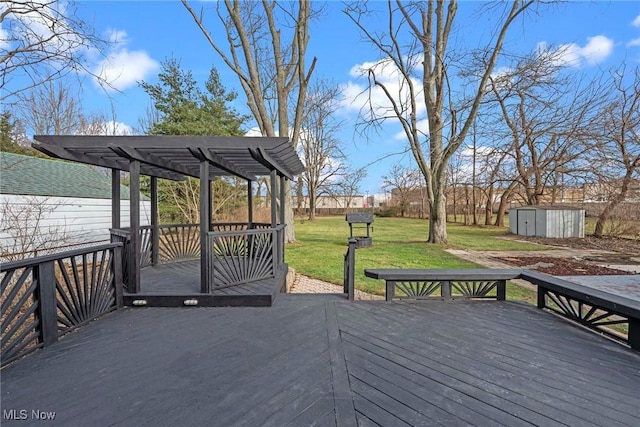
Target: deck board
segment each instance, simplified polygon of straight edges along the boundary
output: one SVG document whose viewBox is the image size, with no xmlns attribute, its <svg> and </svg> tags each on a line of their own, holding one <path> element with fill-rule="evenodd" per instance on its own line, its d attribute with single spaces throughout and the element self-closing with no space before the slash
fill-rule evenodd
<svg viewBox="0 0 640 427">
<path fill-rule="evenodd" d="M 330 297 L 282 295 L 271 308 L 127 308 L 107 315 L 62 338 L 59 342 L 2 369 L 2 410 L 37 409 L 56 412 L 56 419 L 48 425 L 218 425 L 222 426 L 291 425 L 345 426 L 350 425 L 528 425 L 633 426 L 640 417 L 640 354 L 573 325 L 564 320 L 521 303 L 492 301 L 350 302 Z M 23 421 L 3 419 L 2 425 L 28 425 Z"/>
</svg>

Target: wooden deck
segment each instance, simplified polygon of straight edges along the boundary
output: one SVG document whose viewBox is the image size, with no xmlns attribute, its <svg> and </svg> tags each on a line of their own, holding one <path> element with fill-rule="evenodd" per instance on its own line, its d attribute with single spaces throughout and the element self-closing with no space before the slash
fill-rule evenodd
<svg viewBox="0 0 640 427">
<path fill-rule="evenodd" d="M 6 419 L 24 409 L 33 424 L 32 410 L 55 412 L 55 420 L 46 425 L 83 426 L 129 425 L 308 426 L 505 425 L 637 426 L 640 415 L 640 354 L 524 303 L 497 301 L 348 302 L 337 296 L 281 295 L 272 308 L 126 308 L 108 315 L 67 336 L 60 341 L 5 368 L 1 373 L 3 426 L 30 424 Z"/>
<path fill-rule="evenodd" d="M 258 306 L 267 307 L 272 305 L 276 297 L 284 288 L 286 271 L 281 271 L 279 275 L 275 278 L 256 281 L 250 283 L 218 289 L 214 289 L 213 293 L 209 295 L 200 294 L 200 260 L 191 260 L 146 267 L 141 270 L 141 292 L 137 294 L 124 293 L 124 299 L 125 305 L 131 305 L 134 300 L 146 300 L 147 306 L 164 307 L 178 307 L 183 306 L 185 300 L 197 300 L 199 306 L 217 307 L 232 306 Z"/>
</svg>

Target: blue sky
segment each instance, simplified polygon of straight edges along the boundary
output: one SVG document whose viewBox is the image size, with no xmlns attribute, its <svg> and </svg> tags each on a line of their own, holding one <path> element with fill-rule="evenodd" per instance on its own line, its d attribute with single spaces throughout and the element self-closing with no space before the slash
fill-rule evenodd
<svg viewBox="0 0 640 427">
<path fill-rule="evenodd" d="M 229 71 L 206 41 L 180 1 L 81 1 L 80 14 L 102 34 L 111 36 L 118 42 L 95 69 L 104 68 L 120 91 L 106 94 L 91 82 L 83 86 L 83 104 L 87 112 L 102 113 L 110 116 L 113 102 L 117 121 L 131 127 L 136 127 L 148 104 L 148 98 L 136 83 L 141 80 L 154 83 L 161 61 L 171 57 L 179 59 L 184 69 L 191 70 L 198 81 L 204 82 L 212 65 L 219 70 L 222 82 L 229 88 L 237 90 L 240 96 L 234 108 L 247 112 L 235 75 Z M 506 44 L 510 50 L 530 53 L 539 43 L 567 46 L 577 72 L 588 73 L 617 66 L 624 60 L 633 67 L 640 62 L 640 1 L 586 2 L 554 5 L 544 14 L 527 20 L 525 25 L 519 23 L 511 29 Z M 328 2 L 323 17 L 312 25 L 308 54 L 319 58 L 314 77 L 329 79 L 344 86 L 344 95 L 351 98 L 367 84 L 353 72 L 361 64 L 377 61 L 378 55 L 361 38 L 357 30 L 342 12 L 343 2 Z M 339 114 L 344 123 L 341 136 L 351 164 L 356 167 L 373 164 L 361 190 L 371 194 L 380 192 L 380 177 L 388 171 L 392 163 L 400 161 L 410 165 L 410 156 L 393 156 L 381 161 L 376 160 L 405 148 L 405 144 L 397 135 L 401 128 L 390 123 L 379 136 L 371 135 L 368 141 L 353 131 L 360 101 L 344 102 Z M 479 40 L 490 30 L 473 13 L 481 2 L 462 1 L 459 8 L 458 20 L 460 27 L 458 35 L 467 44 Z M 208 22 L 214 23 L 216 19 L 211 11 Z M 193 2 L 194 7 L 199 8 L 200 4 Z"/>
</svg>

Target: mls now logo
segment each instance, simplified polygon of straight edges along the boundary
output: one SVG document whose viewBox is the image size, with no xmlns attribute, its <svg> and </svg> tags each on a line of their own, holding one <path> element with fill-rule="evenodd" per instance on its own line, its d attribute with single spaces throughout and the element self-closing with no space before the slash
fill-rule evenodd
<svg viewBox="0 0 640 427">
<path fill-rule="evenodd" d="M 19 409 L 13 409 L 9 410 L 3 410 L 3 420 L 25 420 L 29 419 L 36 420 L 55 420 L 56 412 L 43 411 L 39 410 L 33 410 L 29 411 L 25 409 L 17 410 Z"/>
</svg>

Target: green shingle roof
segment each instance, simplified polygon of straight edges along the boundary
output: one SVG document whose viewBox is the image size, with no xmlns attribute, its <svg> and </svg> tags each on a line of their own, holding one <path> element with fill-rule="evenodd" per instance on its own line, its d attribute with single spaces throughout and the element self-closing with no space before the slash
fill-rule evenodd
<svg viewBox="0 0 640 427">
<path fill-rule="evenodd" d="M 49 196 L 106 199 L 111 199 L 111 179 L 93 168 L 82 164 L 33 157 L 9 153 L 0 152 L 0 194 L 11 194 Z M 129 199 L 129 188 L 121 184 L 121 199 Z"/>
</svg>

